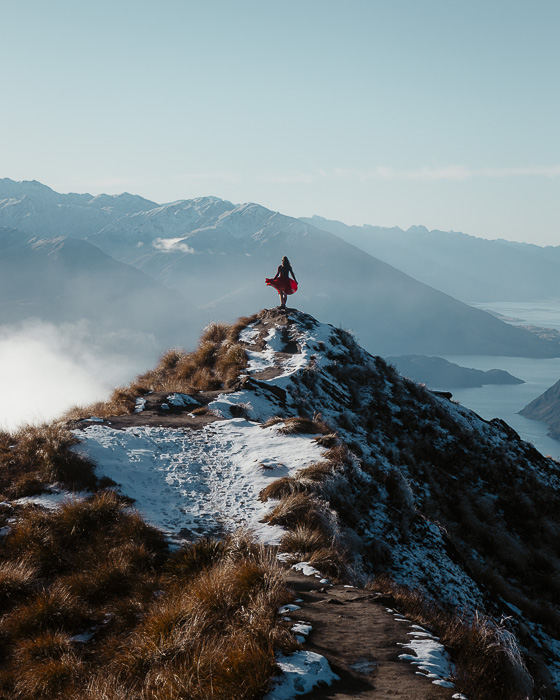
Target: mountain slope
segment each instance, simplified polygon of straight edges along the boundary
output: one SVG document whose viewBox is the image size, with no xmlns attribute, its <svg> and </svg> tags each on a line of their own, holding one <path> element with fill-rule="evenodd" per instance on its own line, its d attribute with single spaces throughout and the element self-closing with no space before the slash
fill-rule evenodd
<svg viewBox="0 0 560 700">
<path fill-rule="evenodd" d="M 287 556 L 307 556 L 319 568 L 345 569 L 357 580 L 382 574 L 418 591 L 434 605 L 464 612 L 467 620 L 485 613 L 488 634 L 500 655 L 495 671 L 506 685 L 493 695 L 480 693 L 472 697 L 519 698 L 531 696 L 531 684 L 522 663 L 515 661 L 517 643 L 537 684 L 536 697 L 553 698 L 560 692 L 560 616 L 556 583 L 560 574 L 560 466 L 544 457 L 499 419 L 488 421 L 402 377 L 380 358 L 369 355 L 344 331 L 320 323 L 305 313 L 268 311 L 246 320 L 233 330 L 209 329 L 194 356 L 167 355 L 155 371 L 137 379 L 134 395 L 151 399 L 147 391 L 182 391 L 190 384 L 189 396 L 162 394 L 151 403 L 152 422 L 143 425 L 143 413 L 131 414 L 129 427 L 120 430 L 102 423 L 80 424 L 85 453 L 98 461 L 98 473 L 118 481 L 135 496 L 152 521 L 175 533 L 187 531 L 201 535 L 220 525 L 230 530 L 242 524 L 254 527 L 262 541 L 278 543 Z M 232 348 L 232 332 L 246 352 L 248 366 L 226 390 L 196 392 L 197 381 L 220 381 L 217 371 Z M 155 426 L 153 420 L 170 412 L 172 404 L 182 417 L 186 431 Z M 343 554 L 341 560 L 323 550 L 329 541 Z M 192 363 L 204 361 L 204 378 Z M 192 400 L 202 408 L 193 413 Z"/>
<path fill-rule="evenodd" d="M 560 380 L 552 386 L 522 409 L 519 413 L 528 418 L 541 421 L 547 424 L 549 428 L 549 435 L 555 439 L 560 440 Z"/>
<path fill-rule="evenodd" d="M 349 226 L 340 222 L 313 216 L 302 220 L 326 231 L 333 233 L 423 282 L 466 302 L 480 301 L 533 300 L 560 297 L 560 256 L 555 248 L 543 248 L 533 245 L 520 245 L 501 240 L 487 240 L 452 231 L 429 230 L 422 226 L 414 226 L 405 231 L 397 227 L 387 228 L 367 225 L 361 226 Z"/>
<path fill-rule="evenodd" d="M 18 182 L 5 178 L 0 180 L 0 226 L 18 229 L 29 235 L 47 238 L 62 236 L 71 236 L 75 238 L 85 238 L 88 234 L 96 232 L 110 221 L 123 215 L 154 208 L 157 204 L 138 196 L 126 193 L 114 196 L 106 195 L 93 196 L 89 194 L 61 194 L 36 181 Z"/>
<path fill-rule="evenodd" d="M 11 323 L 31 318 L 38 318 L 56 323 L 87 319 L 95 321 L 100 329 L 125 328 L 167 336 L 170 331 L 169 319 L 175 318 L 174 329 L 176 333 L 177 321 L 191 322 L 198 317 L 189 304 L 135 268 L 116 261 L 88 242 L 70 238 L 59 237 L 51 239 L 30 238 L 18 231 L 0 228 L 0 323 Z"/>
</svg>

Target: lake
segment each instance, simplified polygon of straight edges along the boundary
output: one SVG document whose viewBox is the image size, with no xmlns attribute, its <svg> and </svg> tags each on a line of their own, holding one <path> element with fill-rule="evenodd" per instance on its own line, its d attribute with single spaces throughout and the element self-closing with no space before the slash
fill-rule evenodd
<svg viewBox="0 0 560 700">
<path fill-rule="evenodd" d="M 501 418 L 517 431 L 523 439 L 532 443 L 544 454 L 560 459 L 560 442 L 549 437 L 547 426 L 543 423 L 522 417 L 518 413 L 525 405 L 541 394 L 560 379 L 560 358 L 544 359 L 492 356 L 445 356 L 445 359 L 465 367 L 486 370 L 495 368 L 505 370 L 527 383 L 519 385 L 487 385 L 480 388 L 452 389 L 453 398 L 463 405 L 473 410 L 486 420 L 496 417 Z M 532 325 L 555 328 L 560 331 L 560 300 L 544 300 L 529 302 L 491 302 L 471 304 L 477 308 L 490 310 L 512 319 L 512 325 Z"/>
</svg>

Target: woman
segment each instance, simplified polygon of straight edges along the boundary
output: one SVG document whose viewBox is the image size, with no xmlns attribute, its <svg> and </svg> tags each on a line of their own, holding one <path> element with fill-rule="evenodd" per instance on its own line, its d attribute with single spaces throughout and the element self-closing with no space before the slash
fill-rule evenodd
<svg viewBox="0 0 560 700">
<path fill-rule="evenodd" d="M 286 308 L 287 295 L 291 295 L 298 289 L 298 285 L 290 263 L 287 257 L 283 256 L 281 265 L 280 265 L 274 278 L 270 279 L 268 277 L 265 281 L 267 285 L 272 286 L 279 292 L 281 304 L 279 308 Z M 290 280 L 289 276 L 291 274 L 294 280 Z"/>
</svg>

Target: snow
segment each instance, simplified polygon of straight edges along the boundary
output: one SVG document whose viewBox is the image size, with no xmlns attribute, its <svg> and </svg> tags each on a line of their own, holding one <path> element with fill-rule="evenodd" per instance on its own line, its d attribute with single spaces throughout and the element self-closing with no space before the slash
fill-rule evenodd
<svg viewBox="0 0 560 700">
<path fill-rule="evenodd" d="M 303 644 L 313 629 L 312 626 L 302 621 L 300 621 L 291 627 L 291 631 L 296 635 L 296 640 L 299 644 Z"/>
<path fill-rule="evenodd" d="M 167 401 L 170 405 L 181 407 L 196 406 L 200 406 L 200 402 L 195 399 L 187 394 L 179 393 L 173 393 L 167 397 Z"/>
<path fill-rule="evenodd" d="M 263 700 L 290 700 L 299 695 L 304 695 L 310 692 L 316 686 L 323 684 L 330 685 L 339 678 L 331 669 L 326 659 L 322 656 L 313 652 L 300 650 L 288 656 L 277 652 L 276 661 L 282 672 L 282 676 L 273 681 L 272 688 Z"/>
<path fill-rule="evenodd" d="M 21 505 L 37 505 L 49 510 L 55 510 L 61 506 L 64 502 L 75 500 L 82 500 L 92 495 L 87 492 L 74 492 L 63 490 L 45 493 L 43 493 L 33 496 L 23 497 L 13 501 L 14 504 Z"/>
<path fill-rule="evenodd" d="M 258 498 L 261 490 L 277 478 L 288 475 L 320 459 L 323 449 L 307 436 L 281 434 L 272 427 L 267 428 L 242 418 L 213 422 L 198 431 L 146 426 L 117 430 L 105 425 L 92 425 L 75 433 L 84 442 L 75 449 L 86 454 L 99 465 L 98 474 L 112 478 L 127 496 L 134 498 L 138 509 L 148 522 L 173 535 L 200 536 L 244 526 L 253 530 L 261 542 L 277 545 L 284 531 L 282 527 L 263 524 L 261 520 L 274 506 L 274 502 L 262 503 Z M 268 468 L 261 468 L 264 459 Z"/>
<path fill-rule="evenodd" d="M 294 612 L 301 609 L 301 606 L 300 606 L 293 604 L 287 604 L 285 605 L 280 607 L 278 613 L 284 615 L 288 613 L 293 612 Z"/>
<path fill-rule="evenodd" d="M 449 680 L 454 674 L 454 667 L 448 653 L 437 637 L 418 625 L 411 625 L 412 632 L 407 633 L 414 638 L 406 643 L 398 643 L 399 646 L 412 649 L 415 654 L 400 654 L 399 658 L 404 661 L 408 661 L 419 668 L 418 673 L 430 679 L 433 684 L 448 688 L 454 687 L 454 683 Z M 396 620 L 407 621 L 403 618 L 395 616 Z"/>
<path fill-rule="evenodd" d="M 299 571 L 306 576 L 310 576 L 314 575 L 316 577 L 321 578 L 322 574 L 318 570 L 312 566 L 307 562 L 303 561 L 292 565 L 292 569 Z"/>
</svg>

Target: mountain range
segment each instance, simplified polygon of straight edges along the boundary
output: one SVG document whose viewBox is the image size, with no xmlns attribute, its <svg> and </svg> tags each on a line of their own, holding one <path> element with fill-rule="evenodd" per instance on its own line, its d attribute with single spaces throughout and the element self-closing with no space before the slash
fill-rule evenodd
<svg viewBox="0 0 560 700">
<path fill-rule="evenodd" d="M 330 322 L 352 328 L 367 348 L 380 354 L 485 354 L 547 357 L 560 355 L 560 342 L 544 340 L 523 329 L 513 327 L 415 279 L 335 235 L 309 223 L 274 212 L 256 204 L 237 205 L 211 196 L 161 205 L 130 194 L 117 195 L 59 194 L 36 181 L 19 183 L 5 179 L 0 181 L 0 225 L 20 231 L 26 246 L 32 237 L 42 240 L 65 237 L 67 291 L 58 288 L 52 294 L 39 266 L 27 292 L 44 298 L 43 306 L 58 307 L 60 315 L 73 312 L 77 303 L 89 314 L 92 297 L 77 284 L 78 293 L 69 292 L 71 275 L 81 279 L 88 266 L 84 245 L 94 246 L 126 267 L 118 268 L 132 280 L 132 271 L 144 273 L 143 292 L 132 284 L 130 298 L 136 298 L 142 310 L 151 294 L 162 301 L 153 305 L 159 328 L 189 325 L 197 327 L 216 318 L 230 318 L 243 312 L 247 305 L 271 306 L 277 302 L 274 292 L 264 286 L 264 277 L 273 275 L 282 255 L 289 256 L 301 286 L 293 302 Z M 97 269 L 97 289 L 106 289 L 106 315 L 127 318 L 129 307 L 112 275 L 116 268 L 104 257 L 108 278 Z M 7 297 L 6 318 L 17 315 L 16 301 L 21 297 L 17 277 L 12 277 L 12 297 Z M 177 303 L 165 302 L 164 286 L 175 302 L 185 300 L 177 317 Z M 75 296 L 68 311 L 63 297 L 69 294 Z M 79 249 L 70 240 L 79 239 L 83 246 Z"/>
<path fill-rule="evenodd" d="M 453 231 L 428 230 L 425 226 L 414 226 L 404 231 L 398 227 L 386 228 L 368 225 L 352 226 L 317 216 L 301 220 L 322 229 L 329 231 L 419 280 L 465 302 L 516 301 L 560 298 L 560 247 L 546 247 L 503 240 L 488 240 Z"/>
</svg>

